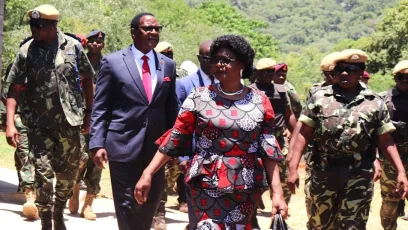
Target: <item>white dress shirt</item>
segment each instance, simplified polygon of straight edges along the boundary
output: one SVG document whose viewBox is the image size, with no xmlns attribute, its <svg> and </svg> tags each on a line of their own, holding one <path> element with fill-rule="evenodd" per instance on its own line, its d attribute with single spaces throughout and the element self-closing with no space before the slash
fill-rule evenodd
<svg viewBox="0 0 408 230">
<path fill-rule="evenodd" d="M 135 47 L 133 43 L 131 47 L 131 48 L 135 61 L 135 62 L 141 78 L 143 82 L 142 69 L 142 68 L 144 61 L 142 58 L 143 56 L 147 56 L 148 58 L 148 64 L 150 69 L 151 79 L 152 93 L 153 95 L 156 86 L 157 80 L 157 76 L 155 62 L 155 56 L 153 52 L 153 48 L 149 53 L 145 54 L 144 54 Z"/>
</svg>

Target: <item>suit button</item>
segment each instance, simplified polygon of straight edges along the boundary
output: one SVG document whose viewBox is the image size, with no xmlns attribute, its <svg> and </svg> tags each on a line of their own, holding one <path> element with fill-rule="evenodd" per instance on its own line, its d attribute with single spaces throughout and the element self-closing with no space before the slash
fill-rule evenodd
<svg viewBox="0 0 408 230">
<path fill-rule="evenodd" d="M 142 127 L 146 127 L 147 126 L 147 122 L 143 122 L 143 123 Z"/>
</svg>

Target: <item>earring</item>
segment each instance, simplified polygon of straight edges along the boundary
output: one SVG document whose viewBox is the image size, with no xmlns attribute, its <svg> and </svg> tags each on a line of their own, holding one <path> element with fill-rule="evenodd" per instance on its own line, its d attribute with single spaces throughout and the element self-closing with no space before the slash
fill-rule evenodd
<svg viewBox="0 0 408 230">
<path fill-rule="evenodd" d="M 240 76 L 242 79 L 243 74 L 243 70 L 245 69 L 241 69 L 240 72 Z"/>
</svg>

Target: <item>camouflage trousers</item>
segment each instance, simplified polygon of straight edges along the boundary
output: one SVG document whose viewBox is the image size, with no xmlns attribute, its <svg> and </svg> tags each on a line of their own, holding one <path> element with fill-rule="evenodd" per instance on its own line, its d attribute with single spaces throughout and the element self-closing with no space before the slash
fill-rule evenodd
<svg viewBox="0 0 408 230">
<path fill-rule="evenodd" d="M 311 213 L 308 224 L 309 229 L 329 230 L 336 229 L 351 229 L 355 230 L 366 229 L 366 224 L 368 219 L 371 201 L 372 201 L 373 191 L 372 169 L 355 169 L 351 170 L 343 167 L 337 167 L 335 168 L 328 168 L 323 171 L 313 168 L 310 179 L 310 186 L 309 191 L 312 202 Z"/>
<path fill-rule="evenodd" d="M 186 202 L 184 194 L 180 194 L 180 193 L 185 193 L 185 189 L 182 188 L 182 186 L 185 186 L 184 179 L 184 175 L 179 169 L 178 162 L 176 158 L 174 158 L 169 161 L 165 166 L 165 188 L 162 195 L 161 200 L 162 202 L 166 203 L 167 201 L 167 196 L 170 194 L 174 194 L 178 193 L 179 195 L 178 201 L 179 203 Z"/>
<path fill-rule="evenodd" d="M 398 204 L 401 199 L 401 195 L 395 192 L 396 185 L 397 181 L 397 174 L 391 163 L 386 159 L 382 163 L 382 172 L 380 180 L 381 188 L 382 201 L 382 205 L 380 211 L 381 223 L 382 227 L 386 230 L 393 230 L 397 229 L 397 222 L 398 214 L 397 212 L 398 208 Z M 404 162 L 406 172 L 408 172 L 407 162 Z"/>
<path fill-rule="evenodd" d="M 54 204 L 53 197 L 55 194 L 55 207 L 65 207 L 66 201 L 72 196 L 72 192 L 78 171 L 80 154 L 80 142 L 79 127 L 72 127 L 56 130 L 34 127 L 30 127 L 28 132 L 29 146 L 29 150 L 34 154 L 36 196 L 37 194 L 36 204 L 41 212 L 50 210 Z M 56 178 L 55 193 L 53 188 L 54 174 Z"/>
<path fill-rule="evenodd" d="M 311 160 L 312 150 L 311 152 L 310 146 L 308 146 L 305 152 L 304 157 L 306 163 L 305 172 L 305 182 L 304 186 L 305 200 L 305 205 L 308 218 L 311 218 L 311 212 L 312 202 L 310 194 L 310 180 L 312 168 L 313 166 Z"/>
<path fill-rule="evenodd" d="M 98 195 L 101 189 L 100 184 L 102 173 L 102 169 L 98 167 L 94 164 L 93 159 L 94 155 L 89 151 L 89 134 L 81 134 L 80 136 L 81 146 L 81 150 L 80 163 L 77 180 L 76 182 L 79 183 L 83 179 L 87 187 L 87 194 L 91 194 Z"/>
<path fill-rule="evenodd" d="M 15 153 L 14 152 L 15 166 L 17 171 L 19 182 L 19 189 L 18 187 L 19 192 L 23 192 L 27 189 L 34 189 L 34 182 L 35 168 L 33 163 L 34 159 L 33 154 L 29 151 L 27 133 L 27 127 L 23 125 L 19 114 L 15 114 L 15 127 L 19 133 L 17 147 Z"/>
</svg>

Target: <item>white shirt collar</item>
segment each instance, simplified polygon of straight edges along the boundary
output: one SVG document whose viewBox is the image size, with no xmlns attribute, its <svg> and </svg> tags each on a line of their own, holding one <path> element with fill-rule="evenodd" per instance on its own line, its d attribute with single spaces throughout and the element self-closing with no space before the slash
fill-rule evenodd
<svg viewBox="0 0 408 230">
<path fill-rule="evenodd" d="M 146 54 L 143 53 L 137 49 L 134 45 L 135 44 L 132 44 L 131 49 L 133 54 L 135 58 L 135 60 L 141 60 L 143 56 L 147 55 L 146 56 L 148 57 L 149 61 L 153 61 L 155 60 L 155 56 L 153 52 L 153 49 L 151 50 Z"/>
</svg>

